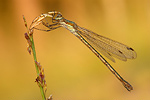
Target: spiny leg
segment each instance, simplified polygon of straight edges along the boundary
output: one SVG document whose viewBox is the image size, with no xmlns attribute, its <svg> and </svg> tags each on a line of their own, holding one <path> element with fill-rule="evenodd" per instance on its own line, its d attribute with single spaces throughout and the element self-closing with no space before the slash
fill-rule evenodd
<svg viewBox="0 0 150 100">
<path fill-rule="evenodd" d="M 50 29 L 50 30 L 41 29 L 33 27 L 35 28 L 33 29 L 41 30 L 39 31 L 44 31 L 48 32 L 58 28 L 62 26 L 59 25 L 59 23 L 57 23 L 49 25 L 48 21 L 47 20 L 45 16 L 46 24 L 43 20 L 42 23 L 43 25 Z M 44 16 L 43 13 L 42 15 Z M 57 26 L 58 25 L 60 26 Z"/>
</svg>

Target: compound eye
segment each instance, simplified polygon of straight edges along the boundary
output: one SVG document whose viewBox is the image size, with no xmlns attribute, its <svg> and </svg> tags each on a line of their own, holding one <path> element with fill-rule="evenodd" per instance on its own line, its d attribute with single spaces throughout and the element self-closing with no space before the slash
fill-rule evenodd
<svg viewBox="0 0 150 100">
<path fill-rule="evenodd" d="M 58 15 L 55 17 L 59 18 L 63 16 L 61 14 L 56 14 Z"/>
</svg>

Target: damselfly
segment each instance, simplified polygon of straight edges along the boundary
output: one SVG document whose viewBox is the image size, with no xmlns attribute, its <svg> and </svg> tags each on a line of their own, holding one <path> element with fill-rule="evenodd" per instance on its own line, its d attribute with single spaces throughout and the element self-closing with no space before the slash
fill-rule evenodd
<svg viewBox="0 0 150 100">
<path fill-rule="evenodd" d="M 117 58 L 124 61 L 127 61 L 127 59 L 135 59 L 136 57 L 136 53 L 132 48 L 128 46 L 118 42 L 105 37 L 97 34 L 89 30 L 79 26 L 74 22 L 69 20 L 65 19 L 60 12 L 55 11 L 51 11 L 46 14 L 42 14 L 33 21 L 30 27 L 30 29 L 36 29 L 40 30 L 42 29 L 35 28 L 36 25 L 41 23 L 45 26 L 49 28 L 49 30 L 42 30 L 44 31 L 48 31 L 46 32 L 59 28 L 59 27 L 63 27 L 65 28 L 75 35 L 78 38 L 94 53 L 107 67 L 122 83 L 125 88 L 129 91 L 133 90 L 133 87 L 119 75 L 115 69 L 103 58 L 101 54 L 102 54 L 112 61 L 115 62 L 115 60 L 113 57 Z M 46 18 L 48 17 L 49 17 L 53 18 L 51 19 L 53 24 L 49 24 Z M 46 21 L 43 20 L 45 19 Z"/>
</svg>

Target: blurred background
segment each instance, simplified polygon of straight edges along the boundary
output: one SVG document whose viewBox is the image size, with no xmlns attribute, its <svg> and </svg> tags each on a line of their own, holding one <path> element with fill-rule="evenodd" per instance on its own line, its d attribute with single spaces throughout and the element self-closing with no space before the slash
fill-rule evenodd
<svg viewBox="0 0 150 100">
<path fill-rule="evenodd" d="M 38 16 L 42 13 L 46 13 L 53 10 L 60 11 L 66 19 L 72 20 L 79 25 L 95 32 L 99 34 L 128 45 L 133 48 L 137 53 L 137 59 L 124 62 L 117 59 L 115 64 L 105 57 L 112 66 L 119 72 L 122 77 L 132 84 L 134 91 L 128 92 L 116 78 L 98 58 L 78 39 L 66 29 L 62 28 L 49 32 L 45 32 L 36 30 L 34 32 L 34 39 L 38 60 L 44 68 L 48 88 L 47 91 L 47 97 L 52 93 L 54 100 L 149 100 L 150 86 L 150 15 L 150 0 L 0 0 L 0 62 L 1 66 L 0 75 L 0 100 L 42 100 L 40 91 L 36 83 L 35 84 L 36 73 L 32 55 L 27 52 L 27 42 L 24 37 L 24 33 L 27 31 L 23 23 L 22 15 L 24 15 L 29 26 L 34 18 Z"/>
</svg>

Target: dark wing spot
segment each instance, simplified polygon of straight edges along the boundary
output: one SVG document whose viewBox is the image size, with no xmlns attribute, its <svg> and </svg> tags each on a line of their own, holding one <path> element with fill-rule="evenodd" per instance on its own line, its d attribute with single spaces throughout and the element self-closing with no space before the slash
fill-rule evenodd
<svg viewBox="0 0 150 100">
<path fill-rule="evenodd" d="M 119 49 L 118 51 L 122 54 L 123 54 Z"/>
<path fill-rule="evenodd" d="M 127 47 L 128 51 L 129 50 L 135 51 L 131 48 Z"/>
<path fill-rule="evenodd" d="M 109 52 L 108 54 L 111 56 L 111 54 Z"/>
</svg>

